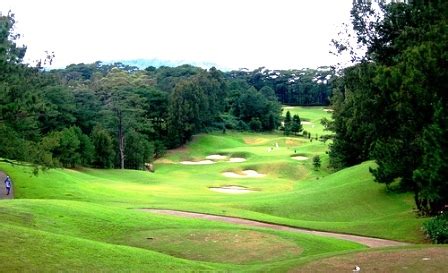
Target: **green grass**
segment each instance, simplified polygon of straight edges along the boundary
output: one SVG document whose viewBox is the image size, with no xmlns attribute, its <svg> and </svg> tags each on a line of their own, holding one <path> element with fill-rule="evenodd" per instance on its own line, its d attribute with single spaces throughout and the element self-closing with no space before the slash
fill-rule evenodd
<svg viewBox="0 0 448 273">
<path fill-rule="evenodd" d="M 355 264 L 361 268 L 361 272 L 383 272 L 398 273 L 405 272 L 422 273 L 445 272 L 448 265 L 448 246 L 420 245 L 399 247 L 384 249 L 378 249 L 358 251 L 353 251 L 335 256 L 331 254 L 330 255 L 324 254 L 322 259 L 308 263 L 299 265 L 295 268 L 291 269 L 290 272 L 349 272 L 353 268 Z"/>
<path fill-rule="evenodd" d="M 316 137 L 316 133 L 319 137 L 320 136 L 331 133 L 328 131 L 324 131 L 324 129 L 320 122 L 321 119 L 324 118 L 331 119 L 331 112 L 325 111 L 328 108 L 320 106 L 307 107 L 299 106 L 287 106 L 283 108 L 283 115 L 285 115 L 288 110 L 292 116 L 298 114 L 302 122 L 306 121 L 307 122 L 311 122 L 311 124 L 303 124 L 303 129 L 311 133 L 311 137 Z"/>
<path fill-rule="evenodd" d="M 277 134 L 263 134 L 230 132 L 196 136 L 189 145 L 170 152 L 155 164 L 156 172 L 88 169 L 52 169 L 33 177 L 31 167 L 0 162 L 0 169 L 10 175 L 13 181 L 16 199 L 0 201 L 0 236 L 7 239 L 0 241 L 0 258 L 4 260 L 11 255 L 19 258 L 7 260 L 5 272 L 39 271 L 44 272 L 69 271 L 198 271 L 202 270 L 223 271 L 285 271 L 298 265 L 325 257 L 365 249 L 362 245 L 340 240 L 201 220 L 159 215 L 138 210 L 140 208 L 165 208 L 233 216 L 314 229 L 351 233 L 418 243 L 424 241 L 420 226 L 425 219 L 414 217 L 412 195 L 387 192 L 384 186 L 374 183 L 368 169 L 374 163 L 368 162 L 333 174 L 328 167 L 327 145 L 319 141 L 311 141 L 298 137 L 287 137 Z M 210 165 L 183 165 L 178 163 L 183 160 L 201 160 L 212 154 L 246 158 L 247 162 L 239 163 L 220 162 Z M 256 191 L 251 193 L 235 195 L 210 191 L 209 186 L 240 185 Z M 261 178 L 227 178 L 221 174 L 226 171 L 239 172 L 248 168 L 267 175 Z M 327 113 L 315 106 L 302 114 L 312 121 Z M 320 154 L 323 164 L 319 171 L 313 170 L 311 157 Z M 290 157 L 296 154 L 307 156 L 309 160 L 297 161 Z"/>
</svg>

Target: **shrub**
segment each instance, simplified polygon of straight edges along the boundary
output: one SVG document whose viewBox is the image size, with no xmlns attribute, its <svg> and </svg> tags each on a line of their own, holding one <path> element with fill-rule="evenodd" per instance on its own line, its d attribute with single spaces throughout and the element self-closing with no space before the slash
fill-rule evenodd
<svg viewBox="0 0 448 273">
<path fill-rule="evenodd" d="M 250 122 L 249 121 L 249 126 L 251 130 L 257 132 L 261 131 L 262 127 L 262 125 L 261 121 L 257 118 L 252 118 Z"/>
<path fill-rule="evenodd" d="M 313 158 L 313 165 L 315 170 L 318 170 L 321 166 L 321 162 L 320 157 L 319 155 L 315 155 Z"/>
<path fill-rule="evenodd" d="M 237 130 L 242 131 L 249 131 L 249 127 L 244 121 L 240 120 L 239 119 L 237 126 Z"/>
<path fill-rule="evenodd" d="M 429 220 L 428 222 L 424 223 L 423 228 L 428 237 L 429 238 L 430 238 L 433 243 L 440 244 L 448 243 L 448 212 L 445 212 Z"/>
</svg>

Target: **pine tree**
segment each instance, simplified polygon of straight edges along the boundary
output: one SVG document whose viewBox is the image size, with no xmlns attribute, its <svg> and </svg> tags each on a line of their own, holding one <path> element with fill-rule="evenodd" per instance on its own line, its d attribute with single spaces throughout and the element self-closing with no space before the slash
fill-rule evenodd
<svg viewBox="0 0 448 273">
<path fill-rule="evenodd" d="M 292 127 L 291 129 L 292 122 L 291 115 L 289 111 L 287 111 L 286 114 L 284 121 L 284 135 L 288 135 L 287 136 L 291 134 L 291 131 Z"/>
</svg>

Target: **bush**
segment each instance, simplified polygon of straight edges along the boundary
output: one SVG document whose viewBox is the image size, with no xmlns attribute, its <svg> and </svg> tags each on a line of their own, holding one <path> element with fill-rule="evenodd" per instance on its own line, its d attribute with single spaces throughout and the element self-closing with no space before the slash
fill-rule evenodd
<svg viewBox="0 0 448 273">
<path fill-rule="evenodd" d="M 321 162 L 320 157 L 319 155 L 315 155 L 313 158 L 313 165 L 315 170 L 318 170 L 321 166 Z"/>
<path fill-rule="evenodd" d="M 239 119 L 237 126 L 237 130 L 242 131 L 249 131 L 249 127 L 244 121 L 240 120 Z"/>
<path fill-rule="evenodd" d="M 429 222 L 424 223 L 423 228 L 429 239 L 434 243 L 439 244 L 443 244 L 448 243 L 448 212 L 445 212 L 435 217 L 428 221 Z"/>
<path fill-rule="evenodd" d="M 261 131 L 262 127 L 262 125 L 261 121 L 257 118 L 252 118 L 250 122 L 249 121 L 249 126 L 251 130 L 257 132 Z"/>
<path fill-rule="evenodd" d="M 226 129 L 237 129 L 238 127 L 238 121 L 235 117 L 235 116 L 228 114 L 222 114 L 221 116 L 222 122 L 223 122 Z"/>
</svg>

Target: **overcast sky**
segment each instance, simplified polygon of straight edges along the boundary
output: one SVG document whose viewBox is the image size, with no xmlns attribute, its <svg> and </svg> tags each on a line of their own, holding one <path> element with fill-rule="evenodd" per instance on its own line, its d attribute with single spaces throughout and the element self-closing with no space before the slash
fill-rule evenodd
<svg viewBox="0 0 448 273">
<path fill-rule="evenodd" d="M 342 23 L 348 21 L 352 0 L 147 0 L 106 1 L 96 0 L 38 0 L 0 0 L 0 10 L 4 15 L 9 10 L 16 14 L 16 32 L 23 34 L 22 43 L 28 46 L 27 59 L 34 60 L 43 57 L 45 50 L 54 51 L 56 55 L 54 66 L 63 67 L 72 63 L 89 63 L 99 60 L 105 61 L 143 58 L 147 59 L 178 60 L 215 63 L 219 68 L 236 69 L 244 67 L 252 69 L 262 66 L 275 69 L 301 68 L 335 64 L 335 59 L 329 52 L 331 39 L 335 37 Z"/>
</svg>

